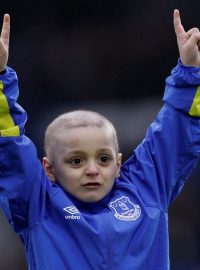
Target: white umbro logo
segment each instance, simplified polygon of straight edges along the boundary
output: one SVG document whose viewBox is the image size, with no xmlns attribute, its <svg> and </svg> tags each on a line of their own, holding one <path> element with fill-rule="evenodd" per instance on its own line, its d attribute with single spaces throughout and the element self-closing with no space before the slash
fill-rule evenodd
<svg viewBox="0 0 200 270">
<path fill-rule="evenodd" d="M 65 219 L 80 219 L 80 215 L 78 214 L 80 214 L 79 210 L 74 206 L 70 206 L 63 208 L 63 210 L 72 215 L 67 215 L 66 214 Z M 76 215 L 77 213 L 78 215 Z"/>
<path fill-rule="evenodd" d="M 71 206 L 63 208 L 63 210 L 71 214 L 75 214 L 79 213 L 79 210 L 74 206 Z"/>
</svg>

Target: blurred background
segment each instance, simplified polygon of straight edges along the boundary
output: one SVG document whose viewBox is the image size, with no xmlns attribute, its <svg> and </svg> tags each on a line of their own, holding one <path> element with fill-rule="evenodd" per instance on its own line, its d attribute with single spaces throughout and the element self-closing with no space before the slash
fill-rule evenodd
<svg viewBox="0 0 200 270">
<path fill-rule="evenodd" d="M 174 8 L 180 9 L 182 16 L 182 22 L 186 29 L 196 26 L 200 27 L 199 10 L 199 1 L 164 0 L 160 1 L 124 0 L 78 0 L 56 1 L 2 1 L 0 11 L 1 19 L 4 13 L 11 14 L 11 32 L 9 66 L 16 70 L 19 78 L 20 94 L 19 102 L 27 111 L 29 118 L 26 128 L 26 133 L 37 145 L 39 158 L 43 157 L 43 139 L 46 126 L 59 114 L 74 109 L 91 109 L 102 113 L 112 121 L 117 128 L 121 149 L 125 159 L 131 155 L 133 150 L 143 138 L 147 127 L 154 119 L 162 104 L 162 98 L 165 85 L 165 79 L 176 64 L 178 57 L 178 53 L 173 26 L 172 16 Z M 190 178 L 181 194 L 170 209 L 169 216 L 171 270 L 200 270 L 200 217 L 198 208 L 200 201 L 200 163 Z M 27 270 L 23 247 L 18 237 L 13 233 L 4 216 L 0 210 L 0 270 Z"/>
</svg>

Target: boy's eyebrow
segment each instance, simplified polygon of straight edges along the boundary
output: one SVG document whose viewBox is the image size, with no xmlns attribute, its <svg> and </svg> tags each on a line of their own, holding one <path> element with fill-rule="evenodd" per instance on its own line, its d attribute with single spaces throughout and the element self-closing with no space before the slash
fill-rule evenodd
<svg viewBox="0 0 200 270">
<path fill-rule="evenodd" d="M 97 151 L 98 152 L 111 152 L 112 154 L 112 148 L 110 147 L 106 148 L 102 148 Z"/>
<path fill-rule="evenodd" d="M 84 151 L 78 150 L 72 150 L 66 153 L 64 154 L 68 156 L 71 155 L 83 155 L 86 153 Z"/>
<path fill-rule="evenodd" d="M 86 155 L 88 154 L 84 151 L 80 150 L 72 150 L 68 152 L 67 151 L 64 155 L 66 156 L 75 155 Z M 101 148 L 97 150 L 97 153 L 106 152 L 112 153 L 112 148 L 108 147 L 109 148 L 104 147 L 106 148 Z"/>
</svg>

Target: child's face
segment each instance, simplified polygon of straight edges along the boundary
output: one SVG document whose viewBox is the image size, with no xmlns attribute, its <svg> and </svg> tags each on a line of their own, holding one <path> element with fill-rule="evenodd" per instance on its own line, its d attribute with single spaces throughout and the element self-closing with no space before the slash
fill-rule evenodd
<svg viewBox="0 0 200 270">
<path fill-rule="evenodd" d="M 101 128 L 97 127 L 79 127 L 77 128 L 73 128 L 63 132 L 59 136 L 59 144 L 56 153 L 56 161 L 52 168 L 53 180 L 57 181 L 63 188 L 65 190 L 78 199 L 84 202 L 96 202 L 103 198 L 112 188 L 115 178 L 119 176 L 121 161 L 121 153 L 116 153 L 112 130 L 104 127 Z"/>
</svg>

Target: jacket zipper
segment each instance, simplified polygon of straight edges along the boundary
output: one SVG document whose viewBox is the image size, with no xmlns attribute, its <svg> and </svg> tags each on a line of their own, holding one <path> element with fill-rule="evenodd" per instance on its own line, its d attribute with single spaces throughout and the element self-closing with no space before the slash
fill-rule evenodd
<svg viewBox="0 0 200 270">
<path fill-rule="evenodd" d="M 110 270 L 114 270 L 113 265 L 112 247 L 112 239 L 111 235 L 108 221 L 108 217 L 105 217 L 104 215 L 103 219 L 103 223 L 105 231 L 106 238 L 107 242 L 107 246 L 108 262 L 108 269 Z"/>
</svg>

